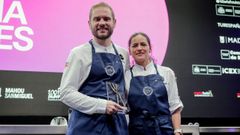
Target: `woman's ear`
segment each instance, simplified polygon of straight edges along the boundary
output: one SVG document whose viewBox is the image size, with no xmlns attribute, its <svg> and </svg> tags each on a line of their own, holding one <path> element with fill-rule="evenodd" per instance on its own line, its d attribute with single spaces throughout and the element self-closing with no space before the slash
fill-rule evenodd
<svg viewBox="0 0 240 135">
<path fill-rule="evenodd" d="M 128 50 L 129 51 L 129 55 L 132 55 L 130 50 L 130 46 Z"/>
<path fill-rule="evenodd" d="M 152 51 L 152 45 L 149 45 L 149 53 L 153 52 Z"/>
</svg>

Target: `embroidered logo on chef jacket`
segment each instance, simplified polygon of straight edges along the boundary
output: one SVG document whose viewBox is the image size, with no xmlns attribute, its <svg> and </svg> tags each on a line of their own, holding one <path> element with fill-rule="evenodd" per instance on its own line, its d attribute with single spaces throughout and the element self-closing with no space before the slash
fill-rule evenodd
<svg viewBox="0 0 240 135">
<path fill-rule="evenodd" d="M 147 86 L 146 85 L 143 89 L 143 93 L 147 96 L 149 96 L 153 93 L 153 89 L 151 87 Z"/>
<path fill-rule="evenodd" d="M 113 76 L 115 74 L 115 70 L 113 66 L 109 65 L 105 67 L 105 71 L 108 76 Z"/>
</svg>

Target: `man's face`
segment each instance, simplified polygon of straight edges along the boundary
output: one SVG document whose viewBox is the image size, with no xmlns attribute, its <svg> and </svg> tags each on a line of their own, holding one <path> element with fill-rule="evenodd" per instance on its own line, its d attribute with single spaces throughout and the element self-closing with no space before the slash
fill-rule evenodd
<svg viewBox="0 0 240 135">
<path fill-rule="evenodd" d="M 92 14 L 90 19 L 89 21 L 89 25 L 93 35 L 98 39 L 105 40 L 109 38 L 112 34 L 115 26 L 116 21 L 113 19 L 112 14 L 110 9 L 106 7 L 100 7 L 93 9 L 91 14 Z"/>
</svg>

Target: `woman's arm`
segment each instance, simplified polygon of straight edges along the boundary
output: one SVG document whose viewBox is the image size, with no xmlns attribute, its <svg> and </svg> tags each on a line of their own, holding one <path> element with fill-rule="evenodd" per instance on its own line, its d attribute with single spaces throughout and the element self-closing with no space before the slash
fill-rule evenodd
<svg viewBox="0 0 240 135">
<path fill-rule="evenodd" d="M 180 125 L 181 127 L 181 109 L 179 108 L 175 110 L 172 115 L 172 119 L 174 131 L 175 135 L 182 135 L 182 131 Z"/>
</svg>

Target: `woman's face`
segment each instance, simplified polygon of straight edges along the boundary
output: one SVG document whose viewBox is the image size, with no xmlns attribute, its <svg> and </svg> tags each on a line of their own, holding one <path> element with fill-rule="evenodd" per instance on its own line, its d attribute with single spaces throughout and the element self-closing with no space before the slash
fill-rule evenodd
<svg viewBox="0 0 240 135">
<path fill-rule="evenodd" d="M 138 35 L 136 36 L 131 39 L 131 42 L 129 48 L 130 53 L 134 59 L 136 63 L 140 65 L 145 66 L 150 62 L 150 46 L 148 42 L 147 41 L 146 37 L 145 37 L 142 35 Z"/>
</svg>

